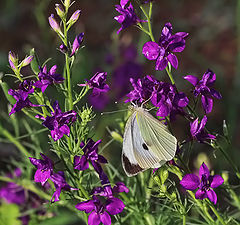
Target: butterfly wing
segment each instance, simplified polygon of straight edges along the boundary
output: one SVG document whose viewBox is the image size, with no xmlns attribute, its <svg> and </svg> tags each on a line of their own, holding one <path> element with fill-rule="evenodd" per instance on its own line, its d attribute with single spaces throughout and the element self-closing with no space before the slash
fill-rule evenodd
<svg viewBox="0 0 240 225">
<path fill-rule="evenodd" d="M 175 155 L 177 147 L 177 141 L 175 137 L 170 133 L 165 125 L 160 121 L 153 117 L 150 113 L 145 110 L 141 110 L 137 112 L 136 117 L 139 125 L 139 129 L 141 133 L 141 135 L 148 148 L 149 148 L 151 153 L 155 155 L 156 158 L 157 156 L 158 162 L 172 160 Z"/>
<path fill-rule="evenodd" d="M 132 127 L 133 127 L 132 121 L 136 115 L 136 112 L 134 112 L 128 120 L 125 127 L 125 130 L 123 138 L 123 143 L 122 158 L 122 162 L 123 168 L 127 176 L 133 176 L 140 172 L 144 170 L 138 163 L 133 152 L 137 150 L 134 150 L 133 141 Z"/>
<path fill-rule="evenodd" d="M 142 135 L 139 124 L 137 120 L 137 112 L 136 114 L 132 119 L 131 123 L 132 129 L 131 128 L 132 134 L 133 152 L 136 160 L 140 167 L 145 169 L 159 167 L 161 166 L 161 163 L 163 164 L 166 162 L 159 162 L 163 160 L 161 160 L 157 157 L 153 151 L 150 151 L 148 144 L 147 144 Z"/>
</svg>

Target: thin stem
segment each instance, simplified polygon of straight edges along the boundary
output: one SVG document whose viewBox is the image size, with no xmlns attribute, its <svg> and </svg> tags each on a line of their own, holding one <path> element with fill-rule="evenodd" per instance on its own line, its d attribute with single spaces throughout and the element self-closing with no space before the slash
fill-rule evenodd
<svg viewBox="0 0 240 225">
<path fill-rule="evenodd" d="M 151 40 L 151 41 L 155 42 L 154 36 L 153 36 L 151 23 L 152 7 L 152 3 L 150 3 L 149 12 L 149 14 L 147 14 L 143 6 L 140 6 L 141 9 L 147 19 L 148 26 L 148 30 L 149 30 L 147 34 L 150 36 Z"/>
<path fill-rule="evenodd" d="M 171 73 L 168 68 L 168 65 L 166 68 L 166 71 L 170 79 L 172 84 L 175 85 L 175 82 Z"/>
<path fill-rule="evenodd" d="M 184 213 L 182 219 L 182 224 L 185 225 L 186 225 L 186 215 Z"/>
<path fill-rule="evenodd" d="M 73 108 L 72 89 L 71 91 L 71 75 L 70 71 L 69 58 L 67 52 L 65 55 L 65 64 L 67 76 L 67 85 L 68 97 L 69 107 L 68 105 L 69 110 L 72 110 Z M 64 34 L 64 42 L 65 46 L 68 46 L 67 33 L 66 19 L 63 20 Z"/>
</svg>

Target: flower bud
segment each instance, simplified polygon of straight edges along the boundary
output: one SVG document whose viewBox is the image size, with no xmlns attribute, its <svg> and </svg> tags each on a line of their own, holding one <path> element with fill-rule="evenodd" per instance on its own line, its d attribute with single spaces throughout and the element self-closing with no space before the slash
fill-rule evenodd
<svg viewBox="0 0 240 225">
<path fill-rule="evenodd" d="M 222 174 L 222 178 L 223 178 L 225 183 L 227 183 L 229 179 L 229 175 L 227 171 L 223 171 Z"/>
<path fill-rule="evenodd" d="M 55 4 L 55 9 L 57 13 L 60 18 L 64 17 L 65 13 L 63 7 L 59 4 Z"/>
<path fill-rule="evenodd" d="M 72 0 L 65 0 L 64 3 L 65 8 L 67 8 L 68 9 L 70 5 L 71 1 Z"/>
<path fill-rule="evenodd" d="M 68 21 L 67 23 L 72 25 L 73 24 L 77 21 L 80 15 L 81 11 L 82 10 L 76 10 L 72 15 Z"/>
<path fill-rule="evenodd" d="M 70 56 L 73 56 L 78 49 L 79 49 L 82 42 L 83 41 L 84 33 L 80 33 L 80 34 L 76 36 L 74 41 L 73 44 L 72 48 L 72 52 Z"/>
<path fill-rule="evenodd" d="M 22 67 L 26 66 L 30 64 L 34 57 L 35 56 L 31 55 L 27 57 L 22 61 L 21 65 Z"/>
<path fill-rule="evenodd" d="M 117 141 L 121 143 L 123 142 L 123 139 L 121 135 L 115 131 L 112 131 L 111 134 L 112 138 Z"/>
<path fill-rule="evenodd" d="M 68 50 L 67 46 L 66 46 L 63 44 L 62 43 L 59 47 L 60 51 L 65 54 L 66 52 L 67 54 Z"/>
<path fill-rule="evenodd" d="M 9 52 L 8 57 L 9 63 L 10 65 L 13 70 L 16 69 L 15 65 L 17 65 L 18 61 L 18 59 L 14 53 L 10 51 Z"/>
<path fill-rule="evenodd" d="M 52 15 L 48 18 L 49 22 L 50 25 L 53 30 L 57 32 L 60 32 L 60 27 L 56 20 L 55 21 L 54 14 L 50 14 Z"/>
</svg>

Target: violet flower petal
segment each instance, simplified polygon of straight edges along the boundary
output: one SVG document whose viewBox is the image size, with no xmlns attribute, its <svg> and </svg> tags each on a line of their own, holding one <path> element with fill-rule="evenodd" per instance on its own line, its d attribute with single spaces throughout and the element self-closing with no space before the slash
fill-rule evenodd
<svg viewBox="0 0 240 225">
<path fill-rule="evenodd" d="M 81 211 L 84 211 L 85 213 L 89 213 L 95 209 L 95 205 L 93 200 L 87 200 L 89 201 L 85 201 L 77 204 L 75 207 L 76 208 Z"/>
<path fill-rule="evenodd" d="M 105 225 L 111 225 L 111 218 L 109 214 L 105 211 L 104 212 L 100 214 L 100 218 L 101 222 Z"/>
<path fill-rule="evenodd" d="M 210 174 L 209 170 L 205 163 L 203 162 L 199 169 L 199 177 L 202 178 L 202 176 L 205 176 L 207 180 L 209 178 Z"/>
<path fill-rule="evenodd" d="M 205 113 L 207 113 L 207 114 L 211 112 L 212 111 L 213 103 L 213 99 L 210 97 L 203 95 L 202 95 L 201 99 L 203 108 L 204 108 Z"/>
<path fill-rule="evenodd" d="M 150 42 L 146 42 L 143 47 L 142 52 L 142 53 L 147 59 L 152 60 L 156 60 L 159 54 L 160 48 L 160 47 L 156 42 L 148 41 Z"/>
<path fill-rule="evenodd" d="M 89 215 L 88 220 L 88 224 L 91 225 L 99 225 L 101 223 L 100 216 L 97 212 L 94 211 Z"/>
<path fill-rule="evenodd" d="M 224 179 L 219 175 L 215 175 L 212 177 L 211 186 L 210 184 L 211 188 L 215 188 L 221 185 L 222 183 L 223 185 Z"/>
<path fill-rule="evenodd" d="M 180 183 L 185 189 L 190 190 L 194 190 L 199 186 L 200 182 L 199 177 L 197 175 L 193 174 L 188 174 L 184 176 L 180 182 Z"/>
<path fill-rule="evenodd" d="M 123 202 L 120 199 L 116 198 L 109 198 L 106 202 L 106 208 L 108 212 L 112 215 L 115 215 L 121 213 L 125 206 Z"/>
<path fill-rule="evenodd" d="M 195 193 L 195 198 L 197 199 L 201 199 L 202 200 L 207 197 L 206 192 L 200 189 L 196 191 L 198 192 Z"/>
<path fill-rule="evenodd" d="M 198 84 L 199 80 L 196 76 L 191 75 L 188 75 L 183 77 L 185 79 L 195 86 Z"/>
<path fill-rule="evenodd" d="M 217 203 L 217 196 L 214 190 L 210 189 L 208 191 L 207 189 L 207 193 L 206 191 L 208 199 L 215 204 Z"/>
<path fill-rule="evenodd" d="M 177 57 L 173 54 L 172 53 L 168 55 L 167 58 L 173 67 L 176 69 L 178 68 L 178 61 Z"/>
</svg>

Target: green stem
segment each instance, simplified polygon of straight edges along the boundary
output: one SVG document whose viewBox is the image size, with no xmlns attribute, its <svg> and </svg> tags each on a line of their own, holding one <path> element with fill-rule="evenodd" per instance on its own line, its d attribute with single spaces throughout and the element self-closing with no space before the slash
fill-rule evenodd
<svg viewBox="0 0 240 225">
<path fill-rule="evenodd" d="M 185 225 L 186 225 L 186 215 L 184 213 L 182 219 L 182 224 Z"/>
<path fill-rule="evenodd" d="M 69 107 L 68 105 L 69 110 L 72 110 L 73 108 L 72 89 L 71 91 L 71 76 L 69 62 L 69 58 L 67 52 L 65 55 L 65 64 L 67 76 L 67 85 L 68 97 Z M 64 36 L 64 42 L 65 46 L 68 46 L 67 34 L 67 30 L 66 19 L 67 18 L 63 19 Z M 66 13 L 67 15 L 67 12 Z"/>
<path fill-rule="evenodd" d="M 151 23 L 152 7 L 152 3 L 150 3 L 149 12 L 149 14 L 147 14 L 143 6 L 140 6 L 141 9 L 147 19 L 148 26 L 148 30 L 149 30 L 147 34 L 150 36 L 151 40 L 151 41 L 155 42 L 154 36 L 153 36 Z"/>
<path fill-rule="evenodd" d="M 168 68 L 168 65 L 166 68 L 166 71 L 170 79 L 172 84 L 175 85 L 175 82 L 171 73 Z"/>
<path fill-rule="evenodd" d="M 19 149 L 21 153 L 27 157 L 29 156 L 29 154 L 25 147 L 13 136 L 5 129 L 0 125 L 0 133 L 4 136 Z"/>
</svg>

